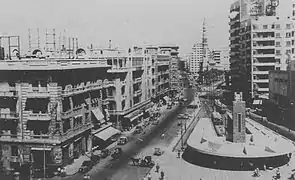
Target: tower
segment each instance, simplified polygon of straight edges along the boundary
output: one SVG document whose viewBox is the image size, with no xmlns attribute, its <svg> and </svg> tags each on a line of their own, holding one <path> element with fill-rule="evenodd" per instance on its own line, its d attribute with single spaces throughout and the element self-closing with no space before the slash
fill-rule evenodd
<svg viewBox="0 0 295 180">
<path fill-rule="evenodd" d="M 233 105 L 232 122 L 233 120 L 232 129 L 232 142 L 237 143 L 244 143 L 246 139 L 246 135 L 245 118 L 245 101 L 242 100 L 242 94 L 241 92 L 239 93 L 235 93 L 235 100 L 233 101 Z"/>
</svg>

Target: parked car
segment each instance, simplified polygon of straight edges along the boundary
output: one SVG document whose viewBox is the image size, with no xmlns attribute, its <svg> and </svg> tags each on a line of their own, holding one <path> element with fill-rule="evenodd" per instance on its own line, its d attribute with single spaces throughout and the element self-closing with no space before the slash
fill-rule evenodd
<svg viewBox="0 0 295 180">
<path fill-rule="evenodd" d="M 143 127 L 141 126 L 136 126 L 134 133 L 137 134 L 141 133 L 143 131 Z"/>
<path fill-rule="evenodd" d="M 104 149 L 101 151 L 100 158 L 105 158 L 110 155 L 110 153 L 109 149 Z"/>
<path fill-rule="evenodd" d="M 114 159 L 119 159 L 121 157 L 122 153 L 123 153 L 122 148 L 115 148 L 113 154 L 110 156 Z"/>
<path fill-rule="evenodd" d="M 96 164 L 99 163 L 100 160 L 100 156 L 98 155 L 92 155 L 91 157 L 91 161 Z"/>
<path fill-rule="evenodd" d="M 124 136 L 121 136 L 118 141 L 118 145 L 124 145 L 128 143 L 128 138 Z"/>
<path fill-rule="evenodd" d="M 91 170 L 94 165 L 94 164 L 91 160 L 87 160 L 85 161 L 84 161 L 79 169 L 79 172 L 84 173 L 89 172 L 87 171 Z"/>
</svg>

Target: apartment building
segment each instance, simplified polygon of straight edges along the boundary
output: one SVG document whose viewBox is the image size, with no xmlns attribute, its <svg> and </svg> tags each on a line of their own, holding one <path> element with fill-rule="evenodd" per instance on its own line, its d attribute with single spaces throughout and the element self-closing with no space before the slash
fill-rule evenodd
<svg viewBox="0 0 295 180">
<path fill-rule="evenodd" d="M 260 16 L 262 17 L 250 18 L 242 22 L 241 25 L 242 38 L 241 43 L 241 60 L 245 62 L 246 68 L 246 73 L 252 75 L 247 78 L 250 83 L 250 93 L 253 98 L 262 95 L 268 95 L 269 91 L 269 79 L 268 75 L 270 70 L 286 70 L 288 57 L 290 56 L 290 61 L 294 58 L 290 55 L 294 53 L 294 47 L 292 53 L 292 46 L 294 46 L 294 39 L 292 42 L 292 38 L 294 38 L 294 32 L 292 36 L 292 31 L 294 31 L 293 22 L 290 18 L 281 18 L 273 16 Z"/>
<path fill-rule="evenodd" d="M 181 80 L 179 68 L 179 46 L 172 44 L 166 44 L 164 45 L 160 45 L 159 48 L 160 53 L 163 54 L 170 56 L 171 56 L 171 59 L 169 63 L 169 78 L 170 94 L 173 96 L 177 94 L 180 90 L 180 88 L 182 84 L 180 80 Z"/>
<path fill-rule="evenodd" d="M 247 83 L 244 77 L 244 73 L 242 73 L 243 62 L 241 61 L 239 57 L 240 51 L 239 52 L 240 44 L 240 13 L 241 9 L 240 4 L 240 0 L 238 0 L 231 4 L 230 11 L 230 16 L 229 14 L 230 20 L 229 24 L 230 28 L 229 32 L 230 34 L 230 66 L 231 84 L 231 88 L 233 92 L 243 92 L 245 98 L 247 96 L 248 92 L 242 91 Z"/>
<path fill-rule="evenodd" d="M 1 88 L 0 97 L 1 99 L 0 104 L 1 134 L 0 138 L 2 167 L 7 170 L 17 169 L 21 166 L 27 164 L 31 164 L 34 169 L 38 169 L 44 166 L 44 158 L 46 168 L 54 168 L 70 162 L 84 152 L 90 151 L 92 147 L 92 138 L 91 131 L 93 124 L 99 126 L 109 119 L 105 110 L 110 108 L 108 98 L 114 97 L 114 86 L 119 83 L 119 80 L 108 75 L 108 70 L 112 70 L 112 65 L 108 65 L 107 60 L 103 58 L 89 59 L 39 59 L 23 59 L 15 61 L 0 61 L 0 84 Z"/>
<path fill-rule="evenodd" d="M 51 58 L 47 59 L 23 59 L 16 61 L 1 61 L 0 69 L 1 77 L 0 107 L 1 131 L 0 141 L 2 158 L 2 166 L 7 170 L 19 168 L 23 164 L 32 164 L 33 168 L 43 167 L 43 154 L 45 150 L 45 166 L 56 168 L 72 161 L 84 152 L 91 151 L 92 147 L 97 145 L 102 146 L 108 141 L 111 136 L 119 132 L 116 128 L 111 127 L 112 123 L 124 128 L 129 127 L 141 120 L 143 114 L 151 100 L 151 71 L 152 62 L 150 57 L 146 55 L 143 48 L 134 47 L 127 52 L 109 49 L 105 50 L 99 50 L 95 57 L 78 56 L 74 59 Z M 97 143 L 96 137 L 104 142 Z"/>
<path fill-rule="evenodd" d="M 189 62 L 188 67 L 189 65 L 189 71 L 194 74 L 196 74 L 200 71 L 200 67 L 203 56 L 203 50 L 202 43 L 197 43 L 193 45 L 192 51 L 189 58 Z"/>
</svg>

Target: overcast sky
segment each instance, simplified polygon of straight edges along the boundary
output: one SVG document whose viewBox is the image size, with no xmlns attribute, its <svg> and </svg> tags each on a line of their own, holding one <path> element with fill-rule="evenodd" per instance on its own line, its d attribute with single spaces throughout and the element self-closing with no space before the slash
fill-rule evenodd
<svg viewBox="0 0 295 180">
<path fill-rule="evenodd" d="M 210 47 L 215 48 L 226 46 L 229 44 L 228 21 L 229 8 L 233 0 L 82 0 L 0 0 L 1 4 L 0 18 L 1 26 L 0 32 L 22 36 L 22 48 L 27 50 L 28 42 L 28 28 L 32 28 L 32 36 L 36 35 L 36 27 L 40 28 L 40 33 L 41 41 L 45 42 L 45 28 L 51 29 L 55 28 L 57 32 L 61 32 L 66 28 L 68 36 L 78 36 L 80 44 L 85 45 L 92 43 L 98 45 L 107 46 L 108 40 L 111 39 L 113 44 L 117 44 L 124 49 L 134 44 L 141 45 L 145 43 L 149 44 L 170 43 L 178 44 L 181 49 L 181 53 L 187 53 L 195 42 L 200 41 L 201 37 L 202 18 L 207 18 L 209 42 Z M 289 0 L 280 0 L 284 2 Z"/>
</svg>

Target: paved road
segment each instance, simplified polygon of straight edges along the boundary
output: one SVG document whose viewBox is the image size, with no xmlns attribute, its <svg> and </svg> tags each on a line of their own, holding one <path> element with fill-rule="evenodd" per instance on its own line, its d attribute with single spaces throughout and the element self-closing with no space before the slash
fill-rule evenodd
<svg viewBox="0 0 295 180">
<path fill-rule="evenodd" d="M 138 154 L 145 151 L 145 150 L 154 145 L 161 144 L 168 145 L 173 139 L 177 134 L 178 128 L 176 119 L 177 115 L 183 111 L 183 108 L 179 108 L 172 112 L 167 114 L 163 119 L 160 124 L 151 128 L 145 130 L 144 134 L 139 137 L 144 140 L 142 141 L 144 142 L 138 143 L 137 136 L 134 136 L 124 148 L 124 155 L 119 160 L 111 161 L 106 162 L 104 166 L 99 166 L 99 165 L 92 170 L 90 172 L 91 179 L 97 179 L 106 180 L 110 179 L 115 180 L 133 180 L 137 180 L 145 175 L 149 170 L 149 168 L 140 168 L 133 166 L 129 165 L 129 161 L 130 157 L 136 156 Z M 194 94 L 194 90 L 190 88 L 185 90 L 185 95 L 188 100 L 188 104 L 193 98 Z M 83 174 L 77 174 L 70 177 L 64 179 L 79 180 L 83 179 Z M 187 79 L 184 80 L 185 87 L 188 87 L 189 83 Z M 164 138 L 160 135 L 165 134 Z"/>
</svg>

